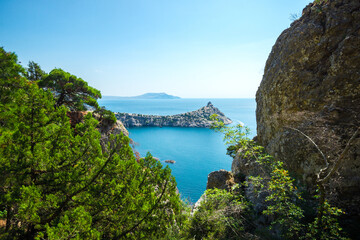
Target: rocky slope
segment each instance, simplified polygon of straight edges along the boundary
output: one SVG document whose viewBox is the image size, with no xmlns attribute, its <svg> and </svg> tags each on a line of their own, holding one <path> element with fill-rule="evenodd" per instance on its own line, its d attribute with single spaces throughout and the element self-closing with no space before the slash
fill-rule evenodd
<svg viewBox="0 0 360 240">
<path fill-rule="evenodd" d="M 210 115 L 217 114 L 219 119 L 227 125 L 233 122 L 223 114 L 218 108 L 214 107 L 210 101 L 206 106 L 194 111 L 181 114 L 173 115 L 169 116 L 149 115 L 138 114 L 128 113 L 115 113 L 116 118 L 122 122 L 125 127 L 186 127 L 190 127 L 207 128 L 211 126 L 212 121 L 210 119 Z"/>
<path fill-rule="evenodd" d="M 303 183 L 311 189 L 315 188 L 316 173 L 325 166 L 325 161 L 311 142 L 299 132 L 291 128 L 297 129 L 311 138 L 326 156 L 331 168 L 360 124 L 360 2 L 351 0 L 333 0 L 331 1 L 318 1 L 307 6 L 304 10 L 301 18 L 292 23 L 291 27 L 283 32 L 274 45 L 266 64 L 264 75 L 256 96 L 257 105 L 256 109 L 258 141 L 267 151 L 278 159 L 283 160 L 294 175 Z M 344 209 L 349 214 L 360 215 L 360 136 L 357 136 L 343 160 L 340 168 L 332 178 L 327 188 L 328 197 L 338 206 Z"/>
<path fill-rule="evenodd" d="M 126 136 L 130 135 L 129 134 L 127 130 L 124 126 L 121 121 L 117 121 L 114 123 L 112 123 L 105 119 L 100 120 L 101 118 L 98 114 L 93 112 L 93 117 L 99 121 L 97 128 L 99 131 L 101 135 L 101 139 L 100 139 L 102 146 L 108 142 L 110 135 L 116 135 L 121 133 L 125 135 Z M 83 117 L 89 112 L 87 111 L 74 111 L 72 112 L 67 112 L 67 116 L 69 117 L 72 127 L 75 127 L 75 125 L 83 121 Z"/>
</svg>

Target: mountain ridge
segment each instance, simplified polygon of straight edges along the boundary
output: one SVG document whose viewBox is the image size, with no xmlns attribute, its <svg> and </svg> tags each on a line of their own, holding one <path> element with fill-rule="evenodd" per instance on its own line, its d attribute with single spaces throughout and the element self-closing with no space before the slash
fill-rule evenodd
<svg viewBox="0 0 360 240">
<path fill-rule="evenodd" d="M 160 92 L 162 93 L 146 93 L 141 95 L 135 96 L 128 96 L 130 97 L 122 96 L 116 96 L 116 98 L 125 99 L 150 99 L 148 100 L 155 99 L 181 99 L 180 97 L 172 95 L 170 95 L 164 92 Z"/>
</svg>

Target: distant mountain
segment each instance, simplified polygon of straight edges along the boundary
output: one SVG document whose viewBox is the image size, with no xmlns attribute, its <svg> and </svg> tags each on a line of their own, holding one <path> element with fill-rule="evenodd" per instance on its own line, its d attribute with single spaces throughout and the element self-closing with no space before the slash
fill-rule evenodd
<svg viewBox="0 0 360 240">
<path fill-rule="evenodd" d="M 122 97 L 120 98 L 133 99 L 180 99 L 180 97 L 169 95 L 165 93 L 146 93 L 138 96 L 128 97 Z"/>
</svg>

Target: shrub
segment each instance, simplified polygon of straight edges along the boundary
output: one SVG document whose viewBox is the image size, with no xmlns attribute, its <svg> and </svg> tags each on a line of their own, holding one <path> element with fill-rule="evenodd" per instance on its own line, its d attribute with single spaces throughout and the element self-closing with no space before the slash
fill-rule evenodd
<svg viewBox="0 0 360 240">
<path fill-rule="evenodd" d="M 190 237 L 196 239 L 238 239 L 244 235 L 248 227 L 248 223 L 245 216 L 248 214 L 248 205 L 243 197 L 240 195 L 233 194 L 225 190 L 215 189 L 210 189 L 205 192 L 201 199 L 199 206 L 195 209 L 191 220 L 189 232 Z"/>
</svg>

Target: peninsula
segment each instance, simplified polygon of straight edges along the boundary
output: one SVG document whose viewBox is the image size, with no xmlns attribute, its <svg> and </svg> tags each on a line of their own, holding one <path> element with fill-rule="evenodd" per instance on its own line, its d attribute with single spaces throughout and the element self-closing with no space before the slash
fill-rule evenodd
<svg viewBox="0 0 360 240">
<path fill-rule="evenodd" d="M 125 127 L 186 127 L 209 128 L 213 122 L 209 119 L 211 115 L 216 114 L 218 115 L 218 119 L 226 124 L 232 123 L 232 120 L 225 116 L 218 108 L 214 107 L 210 101 L 206 106 L 199 109 L 198 110 L 185 113 L 167 116 L 151 115 L 138 114 L 130 113 L 115 113 L 116 118 L 122 122 Z"/>
</svg>

